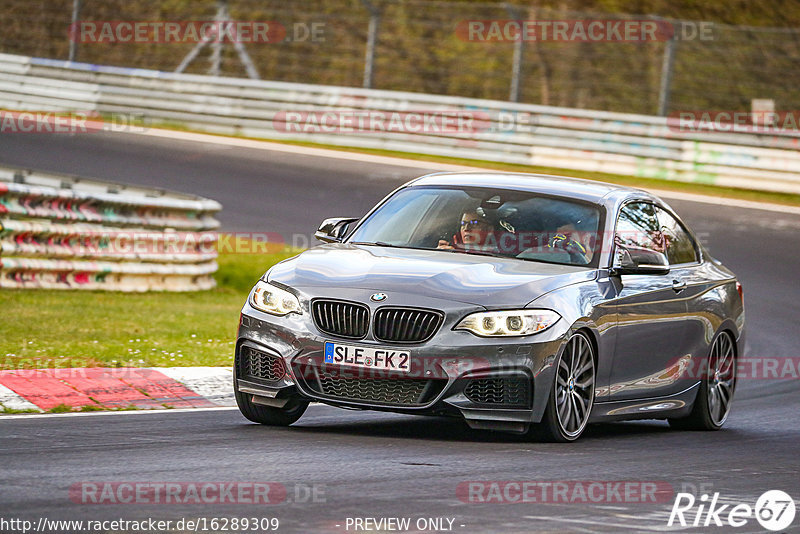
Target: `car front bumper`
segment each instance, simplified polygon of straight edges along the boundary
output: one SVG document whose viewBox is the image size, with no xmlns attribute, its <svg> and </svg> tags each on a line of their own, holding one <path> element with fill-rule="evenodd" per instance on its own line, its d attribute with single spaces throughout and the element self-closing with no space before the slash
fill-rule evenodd
<svg viewBox="0 0 800 534">
<path fill-rule="evenodd" d="M 242 310 L 236 346 L 235 386 L 239 392 L 252 395 L 255 403 L 280 406 L 289 398 L 299 396 L 309 400 L 346 408 L 377 410 L 411 414 L 461 416 L 473 428 L 522 432 L 542 418 L 555 375 L 554 365 L 567 333 L 563 320 L 544 332 L 531 336 L 511 338 L 480 338 L 468 332 L 452 330 L 454 322 L 468 313 L 482 310 L 470 305 L 449 311 L 442 327 L 428 342 L 417 344 L 389 344 L 367 339 L 352 341 L 329 336 L 317 330 L 309 314 L 275 317 L 254 309 L 247 303 Z M 383 372 L 323 363 L 325 341 L 355 345 L 404 350 L 411 352 L 411 370 L 406 374 Z M 277 365 L 278 372 L 254 373 L 247 363 L 250 357 L 259 359 L 260 365 Z"/>
</svg>

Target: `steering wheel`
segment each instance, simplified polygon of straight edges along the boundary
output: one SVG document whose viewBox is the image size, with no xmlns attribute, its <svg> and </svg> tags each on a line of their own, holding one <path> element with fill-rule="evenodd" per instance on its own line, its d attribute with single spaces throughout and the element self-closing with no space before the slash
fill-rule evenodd
<svg viewBox="0 0 800 534">
<path fill-rule="evenodd" d="M 572 262 L 579 265 L 585 265 L 589 263 L 587 256 L 587 252 L 584 246 L 580 243 L 568 237 L 564 234 L 558 233 L 551 238 L 548 246 L 551 248 L 558 248 L 563 250 L 568 253 Z"/>
</svg>

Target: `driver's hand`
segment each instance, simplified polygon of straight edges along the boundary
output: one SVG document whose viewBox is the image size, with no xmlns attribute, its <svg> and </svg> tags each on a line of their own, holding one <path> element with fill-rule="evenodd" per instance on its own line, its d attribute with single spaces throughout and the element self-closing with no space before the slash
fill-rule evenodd
<svg viewBox="0 0 800 534">
<path fill-rule="evenodd" d="M 561 233 L 557 233 L 550 240 L 548 246 L 551 248 L 560 248 L 565 249 L 569 241 L 566 235 Z"/>
<path fill-rule="evenodd" d="M 587 252 L 585 247 L 580 243 L 563 234 L 556 234 L 551 240 L 549 244 L 549 248 L 560 248 L 567 252 L 573 260 L 578 259 L 582 263 L 588 263 Z"/>
<path fill-rule="evenodd" d="M 452 250 L 455 248 L 447 241 L 443 240 L 439 240 L 438 244 L 437 249 L 443 249 Z"/>
<path fill-rule="evenodd" d="M 552 248 L 561 248 L 567 250 L 574 250 L 582 254 L 586 254 L 586 248 L 580 243 L 564 234 L 557 234 L 551 238 L 549 245 Z"/>
</svg>

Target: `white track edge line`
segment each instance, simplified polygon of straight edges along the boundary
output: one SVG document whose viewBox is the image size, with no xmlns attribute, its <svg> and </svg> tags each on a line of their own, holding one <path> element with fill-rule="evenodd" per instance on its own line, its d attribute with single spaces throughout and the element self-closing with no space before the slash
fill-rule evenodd
<svg viewBox="0 0 800 534">
<path fill-rule="evenodd" d="M 431 170 L 435 169 L 447 171 L 480 171 L 491 172 L 491 169 L 461 165 L 449 164 L 387 156 L 383 156 L 338 150 L 294 145 L 265 141 L 222 136 L 201 133 L 167 130 L 154 128 L 143 131 L 130 132 L 139 135 L 229 146 L 281 152 L 362 162 Z M 800 215 L 800 207 L 778 204 L 688 193 L 646 188 L 655 194 L 667 198 L 692 202 L 707 203 L 747 209 L 755 209 Z M 565 174 L 570 171 L 565 169 Z"/>
<path fill-rule="evenodd" d="M 75 417 L 109 416 L 112 415 L 136 415 L 178 413 L 192 413 L 204 411 L 218 411 L 239 410 L 234 406 L 214 406 L 216 407 L 194 408 L 154 409 L 130 410 L 117 410 L 82 412 L 56 413 L 30 413 L 18 414 L 0 415 L 0 424 L 6 420 L 24 419 L 33 420 L 44 418 Z"/>
</svg>

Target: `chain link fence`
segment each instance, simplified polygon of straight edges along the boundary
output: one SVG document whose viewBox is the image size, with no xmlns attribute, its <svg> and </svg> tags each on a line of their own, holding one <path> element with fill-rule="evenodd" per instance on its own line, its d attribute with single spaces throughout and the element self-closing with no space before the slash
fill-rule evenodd
<svg viewBox="0 0 800 534">
<path fill-rule="evenodd" d="M 1 17 L 0 52 L 100 64 L 174 71 L 184 62 L 186 72 L 307 83 L 409 91 L 569 107 L 648 114 L 665 114 L 679 110 L 749 110 L 752 99 L 772 99 L 777 109 L 800 110 L 800 29 L 748 27 L 600 13 L 578 12 L 507 4 L 398 0 L 306 0 L 298 3 L 281 0 L 168 0 L 144 2 L 121 0 L 4 0 Z M 283 31 L 271 42 L 220 43 L 201 46 L 191 39 L 168 42 L 85 39 L 70 33 L 70 24 L 130 21 L 212 21 L 221 18 L 236 21 L 265 21 Z M 508 28 L 520 29 L 525 21 L 560 21 L 573 29 L 577 21 L 632 23 L 651 22 L 672 30 L 649 40 L 579 39 L 509 38 Z M 469 34 L 470 23 L 483 24 L 484 33 Z"/>
</svg>

